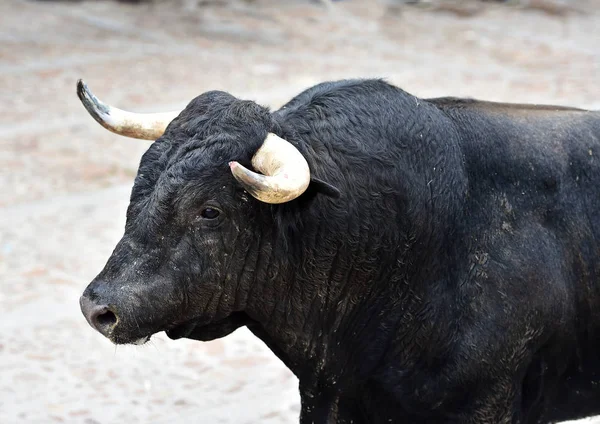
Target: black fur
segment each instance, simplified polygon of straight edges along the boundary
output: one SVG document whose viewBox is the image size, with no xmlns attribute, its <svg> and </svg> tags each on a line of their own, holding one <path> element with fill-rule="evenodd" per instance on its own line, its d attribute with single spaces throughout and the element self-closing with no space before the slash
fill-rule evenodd
<svg viewBox="0 0 600 424">
<path fill-rule="evenodd" d="M 86 290 L 85 297 L 111 306 L 120 320 L 109 337 L 120 344 L 164 330 L 173 338 L 186 337 L 208 340 L 225 335 L 246 324 L 299 378 L 302 403 L 301 423 L 540 423 L 600 413 L 600 213 L 600 113 L 564 108 L 510 105 L 455 99 L 419 99 L 380 80 L 355 80 L 321 84 L 303 92 L 275 113 L 222 92 L 208 92 L 193 100 L 143 156 L 132 193 L 124 236 L 102 272 Z M 306 193 L 285 205 L 267 205 L 256 200 L 237 185 L 227 165 L 233 159 L 247 166 L 269 131 L 293 143 L 307 157 L 313 179 Z M 205 206 L 221 209 L 219 219 L 207 220 L 200 215 Z"/>
</svg>

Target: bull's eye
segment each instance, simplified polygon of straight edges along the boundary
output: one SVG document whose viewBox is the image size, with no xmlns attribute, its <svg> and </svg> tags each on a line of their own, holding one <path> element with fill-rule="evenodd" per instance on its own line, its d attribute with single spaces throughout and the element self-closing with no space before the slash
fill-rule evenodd
<svg viewBox="0 0 600 424">
<path fill-rule="evenodd" d="M 212 208 L 205 208 L 201 213 L 202 218 L 207 219 L 213 219 L 217 218 L 220 214 L 220 211 L 216 209 Z"/>
</svg>

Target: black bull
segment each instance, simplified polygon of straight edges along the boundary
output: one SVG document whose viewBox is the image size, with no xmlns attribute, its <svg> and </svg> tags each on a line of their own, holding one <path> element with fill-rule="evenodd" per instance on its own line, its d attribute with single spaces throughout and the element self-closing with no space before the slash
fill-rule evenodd
<svg viewBox="0 0 600 424">
<path fill-rule="evenodd" d="M 104 269 L 83 293 L 82 308 L 91 324 L 115 343 L 145 342 L 155 332 L 166 331 L 171 338 L 216 339 L 246 325 L 299 377 L 302 423 L 527 423 L 550 422 L 600 413 L 600 113 L 560 107 L 503 104 L 448 98 L 422 100 L 380 80 L 361 80 L 320 84 L 303 92 L 275 113 L 222 92 L 208 92 L 191 101 L 143 156 L 131 195 L 125 232 Z M 306 158 L 310 171 L 310 185 L 298 198 L 277 205 L 260 201 L 232 176 L 231 160 L 247 167 L 269 132 L 292 144 Z"/>
</svg>

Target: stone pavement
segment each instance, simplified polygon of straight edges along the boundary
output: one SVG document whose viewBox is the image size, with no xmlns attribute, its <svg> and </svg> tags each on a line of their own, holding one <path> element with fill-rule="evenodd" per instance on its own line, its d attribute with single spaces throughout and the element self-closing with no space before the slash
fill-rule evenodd
<svg viewBox="0 0 600 424">
<path fill-rule="evenodd" d="M 0 7 L 0 303 L 0 423 L 274 423 L 297 423 L 298 408 L 297 381 L 260 342 L 244 329 L 215 342 L 171 341 L 159 334 L 143 347 L 114 346 L 90 329 L 78 309 L 78 296 L 104 263 L 121 234 L 129 192 L 141 155 L 150 143 L 117 137 L 102 129 L 83 110 L 75 94 L 75 81 L 82 77 L 101 98 L 119 107 L 139 111 L 155 111 L 183 107 L 194 95 L 217 88 L 276 107 L 301 90 L 323 80 L 351 77 L 384 77 L 418 96 L 458 95 L 506 101 L 548 103 L 600 108 L 600 13 L 597 2 L 581 0 L 559 14 L 488 5 L 470 18 L 450 10 L 424 10 L 371 1 L 336 3 L 331 11 L 308 1 L 207 2 L 200 8 L 191 0 L 169 1 L 135 6 L 104 1 L 56 3 L 2 0 Z"/>
</svg>

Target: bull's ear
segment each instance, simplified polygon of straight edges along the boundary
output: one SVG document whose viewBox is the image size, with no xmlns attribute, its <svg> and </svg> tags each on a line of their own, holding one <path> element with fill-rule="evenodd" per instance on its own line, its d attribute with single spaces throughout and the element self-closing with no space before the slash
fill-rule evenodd
<svg viewBox="0 0 600 424">
<path fill-rule="evenodd" d="M 309 189 L 310 190 L 316 193 L 323 194 L 329 197 L 336 198 L 340 198 L 341 194 L 340 190 L 336 187 L 320 179 L 311 176 L 310 182 Z"/>
</svg>

